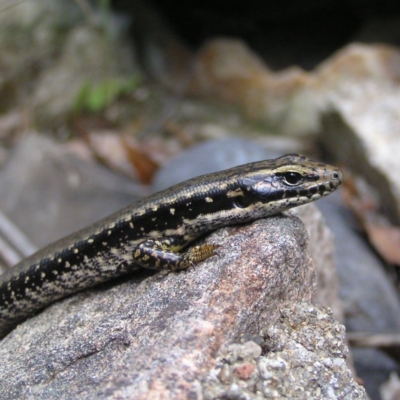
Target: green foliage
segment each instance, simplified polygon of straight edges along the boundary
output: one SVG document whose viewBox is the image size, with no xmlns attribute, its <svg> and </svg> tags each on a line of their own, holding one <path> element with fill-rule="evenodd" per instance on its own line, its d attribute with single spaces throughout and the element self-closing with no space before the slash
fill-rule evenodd
<svg viewBox="0 0 400 400">
<path fill-rule="evenodd" d="M 141 80 L 138 74 L 128 79 L 122 81 L 117 79 L 110 79 L 102 81 L 103 82 L 93 83 L 87 82 L 83 84 L 76 97 L 74 108 L 76 112 L 87 111 L 94 112 L 98 112 L 104 109 L 122 95 L 126 95 L 132 92 L 139 85 Z"/>
</svg>

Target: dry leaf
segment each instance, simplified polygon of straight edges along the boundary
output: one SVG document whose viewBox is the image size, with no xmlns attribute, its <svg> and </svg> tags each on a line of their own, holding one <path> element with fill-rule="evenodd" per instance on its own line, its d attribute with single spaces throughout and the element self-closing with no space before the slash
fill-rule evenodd
<svg viewBox="0 0 400 400">
<path fill-rule="evenodd" d="M 127 139 L 122 138 L 122 142 L 124 146 L 128 159 L 132 165 L 135 169 L 138 175 L 141 182 L 145 184 L 149 184 L 152 180 L 156 171 L 158 168 L 158 164 L 153 161 L 149 156 L 135 148 L 134 146 L 129 143 Z"/>
<path fill-rule="evenodd" d="M 354 179 L 348 178 L 345 182 L 343 189 L 343 199 L 347 205 L 357 217 L 368 237 L 371 244 L 378 253 L 386 262 L 391 264 L 400 265 L 400 227 L 391 224 L 389 220 L 378 211 L 379 206 L 372 190 L 363 183 L 362 185 Z"/>
<path fill-rule="evenodd" d="M 132 165 L 126 150 L 126 146 L 119 133 L 114 130 L 107 131 L 89 132 L 87 136 L 87 142 L 92 151 L 98 159 L 102 161 L 106 165 L 113 169 L 123 173 L 131 177 L 139 177 Z"/>
<path fill-rule="evenodd" d="M 364 226 L 367 232 L 370 242 L 385 261 L 391 264 L 400 265 L 400 228 L 396 226 L 380 226 L 376 224 L 367 222 Z"/>
</svg>

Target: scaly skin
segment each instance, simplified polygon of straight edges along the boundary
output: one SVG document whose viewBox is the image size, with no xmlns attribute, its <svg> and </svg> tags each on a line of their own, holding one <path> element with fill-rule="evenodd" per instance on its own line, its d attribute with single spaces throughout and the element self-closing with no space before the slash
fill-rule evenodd
<svg viewBox="0 0 400 400">
<path fill-rule="evenodd" d="M 218 246 L 208 244 L 194 247 L 185 252 L 179 252 L 193 240 L 207 233 L 222 227 L 267 217 L 296 206 L 316 200 L 331 193 L 340 186 L 342 179 L 340 171 L 335 167 L 313 161 L 299 155 L 292 154 L 275 159 L 247 164 L 223 171 L 198 177 L 174 186 L 133 204 L 91 226 L 54 243 L 27 258 L 0 277 L 0 338 L 5 336 L 19 322 L 60 298 L 129 272 L 140 267 L 172 271 L 184 269 L 211 257 Z"/>
</svg>

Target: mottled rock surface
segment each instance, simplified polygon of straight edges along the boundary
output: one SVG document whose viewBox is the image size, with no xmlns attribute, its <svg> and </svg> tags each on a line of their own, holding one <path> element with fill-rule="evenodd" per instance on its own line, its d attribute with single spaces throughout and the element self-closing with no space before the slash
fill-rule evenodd
<svg viewBox="0 0 400 400">
<path fill-rule="evenodd" d="M 315 273 L 307 248 L 307 235 L 303 225 L 296 217 L 278 216 L 239 227 L 219 230 L 208 237 L 207 241 L 222 246 L 217 250 L 220 255 L 182 273 L 156 274 L 147 272 L 80 293 L 56 303 L 18 327 L 0 343 L 0 398 L 7 399 L 26 397 L 46 399 L 73 398 L 130 398 L 145 399 L 157 394 L 167 399 L 200 398 L 209 390 L 208 375 L 218 366 L 221 348 L 236 342 L 245 335 L 257 336 L 269 326 L 270 350 L 283 351 L 282 347 L 271 346 L 281 334 L 273 329 L 287 329 L 276 325 L 282 317 L 298 320 L 289 323 L 296 332 L 296 323 L 304 329 L 304 314 L 292 314 L 281 310 L 288 308 L 288 303 L 313 302 Z M 349 398 L 360 398 L 362 391 L 345 372 Z M 263 379 L 272 379 L 268 372 L 277 370 L 282 378 L 282 368 L 276 368 L 276 362 L 262 361 Z M 236 375 L 241 379 L 252 376 L 252 366 L 246 364 L 237 369 Z M 328 324 L 325 333 L 335 338 L 340 331 L 330 329 Z M 283 394 L 279 385 L 271 386 L 264 384 L 264 390 L 275 390 Z M 282 388 L 293 388 L 300 383 L 286 381 Z M 247 353 L 252 357 L 258 358 L 257 347 Z M 312 377 L 318 368 L 314 366 L 305 376 Z M 327 358 L 317 352 L 310 359 Z M 338 379 L 336 390 L 344 390 Z M 344 356 L 344 349 L 338 344 L 341 353 L 338 357 Z M 324 343 L 320 341 L 321 350 L 326 351 Z M 321 390 L 329 387 L 321 382 Z M 278 355 L 271 351 L 272 359 Z M 337 370 L 343 368 L 341 360 Z"/>
<path fill-rule="evenodd" d="M 305 225 L 310 239 L 309 244 L 309 249 L 316 271 L 316 287 L 317 303 L 321 305 L 332 309 L 334 317 L 340 322 L 344 323 L 344 316 L 342 306 L 338 296 L 339 286 L 335 256 L 335 242 L 331 231 L 328 227 L 321 212 L 315 204 L 308 204 L 294 208 L 291 212 L 298 216 Z"/>
<path fill-rule="evenodd" d="M 266 398 L 313 399 L 331 398 L 340 399 L 366 399 L 365 391 L 352 378 L 345 361 L 348 351 L 344 341 L 344 327 L 334 320 L 330 311 L 325 309 L 319 309 L 309 303 L 291 303 L 285 308 L 282 304 L 280 320 L 273 324 L 264 325 L 259 336 L 242 338 L 242 343 L 233 344 L 222 350 L 217 360 L 217 366 L 206 378 L 205 399 L 227 398 L 232 399 L 262 399 Z"/>
</svg>

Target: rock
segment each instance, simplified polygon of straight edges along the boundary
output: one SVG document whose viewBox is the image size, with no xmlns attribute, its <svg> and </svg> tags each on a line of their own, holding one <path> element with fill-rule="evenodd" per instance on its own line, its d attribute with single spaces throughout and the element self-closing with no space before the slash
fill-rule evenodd
<svg viewBox="0 0 400 400">
<path fill-rule="evenodd" d="M 384 397 L 380 395 L 380 388 L 386 382 L 391 379 L 391 375 L 396 374 L 396 371 L 400 371 L 399 366 L 392 358 L 381 351 L 371 348 L 357 348 L 352 350 L 357 371 L 359 377 L 363 380 L 366 391 L 372 400 L 384 400 Z M 388 400 L 396 400 L 396 397 L 388 398 Z"/>
<path fill-rule="evenodd" d="M 273 398 L 288 398 L 292 399 L 319 398 L 367 399 L 365 390 L 352 380 L 350 371 L 346 366 L 347 347 L 344 342 L 344 327 L 334 320 L 329 310 L 317 308 L 308 303 L 291 303 L 280 309 L 281 317 L 279 321 L 271 322 L 262 327 L 263 340 L 262 348 L 266 350 L 262 354 L 249 357 L 245 363 L 232 355 L 233 345 L 221 350 L 218 356 L 215 369 L 206 377 L 204 399 L 227 398 L 254 399 Z"/>
<path fill-rule="evenodd" d="M 350 123 L 356 122 L 363 115 L 371 120 L 364 125 L 372 132 L 380 117 L 390 118 L 394 126 L 376 126 L 382 131 L 383 137 L 391 138 L 396 130 L 396 110 L 398 106 L 397 88 L 398 84 L 400 52 L 395 48 L 383 45 L 371 45 L 351 44 L 340 50 L 309 73 L 297 68 L 291 68 L 277 72 L 270 71 L 268 66 L 242 42 L 236 40 L 218 39 L 208 43 L 199 52 L 195 61 L 194 74 L 190 89 L 196 94 L 217 97 L 238 105 L 241 111 L 249 118 L 264 122 L 289 135 L 317 134 L 321 129 L 321 116 L 328 109 L 346 113 L 346 123 L 350 113 L 352 117 Z M 348 147 L 337 146 L 339 142 L 335 135 L 330 135 L 335 144 L 333 148 L 339 151 Z M 383 141 L 379 147 L 385 147 Z M 343 159 L 348 155 L 343 152 Z"/>
<path fill-rule="evenodd" d="M 2 66 L 0 74 L 0 96 L 2 109 L 24 105 L 31 111 L 36 124 L 44 124 L 47 128 L 64 126 L 67 119 L 75 110 L 79 95 L 86 85 L 97 85 L 111 80 L 117 86 L 140 74 L 132 44 L 129 42 L 127 31 L 128 25 L 127 20 L 109 11 L 106 24 L 94 10 L 90 16 L 90 24 L 77 3 L 63 0 L 56 2 L 49 0 L 32 0 L 9 8 L 0 12 L 0 65 Z"/>
<path fill-rule="evenodd" d="M 324 132 L 322 139 L 324 146 L 329 147 L 337 162 L 345 163 L 352 169 L 363 176 L 378 192 L 382 209 L 393 222 L 400 223 L 400 185 L 397 172 L 400 168 L 400 162 L 398 156 L 400 149 L 400 141 L 396 134 L 400 128 L 400 119 L 397 114 L 397 110 L 400 105 L 400 99 L 394 88 L 387 91 L 376 86 L 377 90 L 363 93 L 365 103 L 356 100 L 345 102 L 341 105 L 337 103 L 332 107 L 332 111 L 326 114 L 323 120 Z M 340 143 L 340 146 L 332 146 L 333 142 Z"/>
<path fill-rule="evenodd" d="M 380 393 L 382 400 L 395 400 L 399 398 L 400 394 L 400 380 L 398 375 L 396 372 L 392 372 L 388 381 L 383 384 L 380 389 Z"/>
<path fill-rule="evenodd" d="M 56 144 L 48 138 L 32 134 L 22 140 L 10 155 L 7 163 L 0 173 L 0 208 L 32 241 L 39 248 L 88 225 L 102 218 L 144 196 L 147 192 L 144 187 L 95 163 L 83 160 L 72 154 L 64 147 Z"/>
<path fill-rule="evenodd" d="M 295 124 L 287 121 L 292 118 L 294 94 L 305 86 L 309 78 L 308 74 L 296 66 L 276 73 L 269 70 L 259 57 L 254 54 L 242 41 L 229 39 L 216 39 L 205 45 L 199 52 L 194 62 L 193 75 L 190 88 L 191 92 L 212 97 L 218 97 L 228 102 L 238 105 L 242 111 L 247 117 L 265 122 L 271 126 L 280 129 L 284 126 Z M 310 123 L 305 121 L 306 127 L 298 125 L 295 132 L 302 130 L 306 131 Z M 296 124 L 300 124 L 299 119 Z"/>
<path fill-rule="evenodd" d="M 294 71 L 271 72 L 244 44 L 236 41 L 219 40 L 210 43 L 198 54 L 193 90 L 199 93 L 216 96 L 238 104 L 246 115 L 273 125 L 285 133 L 298 134 L 322 131 L 321 140 L 325 147 L 335 159 L 366 177 L 370 183 L 380 191 L 383 206 L 393 221 L 400 223 L 400 185 L 397 172 L 400 168 L 399 160 L 397 156 L 400 152 L 400 140 L 397 133 L 400 129 L 400 118 L 397 111 L 400 107 L 399 87 L 400 67 L 400 51 L 393 47 L 382 45 L 349 45 L 332 56 L 309 74 L 298 70 Z"/>
<path fill-rule="evenodd" d="M 395 287 L 388 277 L 384 270 L 382 263 L 358 233 L 351 229 L 350 223 L 352 218 L 348 210 L 338 202 L 338 195 L 334 194 L 318 202 L 327 223 L 334 235 L 336 248 L 335 256 L 339 280 L 339 294 L 346 314 L 346 326 L 349 331 L 376 333 L 381 332 L 391 333 L 400 331 L 400 302 Z"/>
<path fill-rule="evenodd" d="M 127 24 L 123 24 L 117 17 L 110 14 L 109 33 L 104 29 L 88 24 L 77 26 L 71 30 L 65 39 L 65 44 L 59 50 L 60 55 L 37 81 L 30 100 L 37 123 L 53 126 L 62 125 L 74 112 L 85 89 L 94 91 L 97 84 L 98 96 L 109 96 L 118 86 L 122 87 L 130 80 L 136 77 L 139 83 L 139 72 L 132 46 L 127 37 Z M 101 85 L 103 85 L 103 91 L 99 92 Z M 109 87 L 105 86 L 108 81 Z"/>
<path fill-rule="evenodd" d="M 364 144 L 359 147 L 354 147 L 351 134 L 345 138 L 341 133 L 327 128 L 327 122 L 323 120 L 326 114 L 334 114 L 338 111 L 347 115 L 351 114 L 360 122 L 359 129 L 365 131 L 364 136 L 372 139 L 371 135 L 375 128 L 383 132 L 385 128 L 381 125 L 373 125 L 383 117 L 390 117 L 393 122 L 397 118 L 389 111 L 392 107 L 396 109 L 398 101 L 395 88 L 398 84 L 399 75 L 400 51 L 394 47 L 380 44 L 368 45 L 352 43 L 339 50 L 313 70 L 309 80 L 302 90 L 297 92 L 293 101 L 295 105 L 293 113 L 302 115 L 310 121 L 309 128 L 310 132 L 317 132 L 327 152 L 348 166 L 359 161 L 359 152 Z M 383 141 L 379 143 L 380 152 L 385 147 L 384 143 L 391 134 L 389 129 L 382 137 Z M 372 151 L 370 155 L 372 164 L 375 157 Z M 370 120 L 361 121 L 362 116 Z M 296 126 L 291 126 L 296 130 Z M 336 157 L 340 153 L 341 157 Z"/>
<path fill-rule="evenodd" d="M 238 165 L 261 160 L 278 157 L 282 154 L 277 151 L 272 151 L 254 141 L 240 138 L 232 138 L 212 140 L 199 144 L 182 152 L 157 171 L 152 186 L 151 191 L 156 192 L 188 179 L 201 175 L 227 169 Z"/>
<path fill-rule="evenodd" d="M 398 95 L 400 72 L 400 51 L 389 46 L 379 45 L 371 46 L 353 45 L 346 48 L 319 67 L 317 72 L 320 95 L 326 99 L 324 115 L 322 119 L 322 128 L 321 141 L 335 159 L 363 176 L 380 193 L 382 207 L 393 221 L 400 222 L 400 185 L 397 172 L 400 168 L 398 156 L 400 149 L 400 140 L 397 133 L 400 129 L 400 118 L 397 111 L 400 105 L 400 99 Z"/>
<path fill-rule="evenodd" d="M 335 257 L 339 282 L 339 294 L 345 317 L 346 328 L 349 332 L 390 333 L 398 332 L 400 328 L 400 302 L 396 288 L 390 280 L 384 269 L 382 263 L 365 241 L 352 227 L 354 223 L 352 216 L 342 203 L 339 194 L 335 193 L 329 197 L 318 202 L 325 219 L 334 236 L 335 242 Z M 357 374 L 365 382 L 365 386 L 372 399 L 379 399 L 378 390 L 379 385 L 389 377 L 390 372 L 399 368 L 395 361 L 378 349 L 351 349 Z"/>
<path fill-rule="evenodd" d="M 50 0 L 33 0 L 28 2 L 23 2 L 1 10 L 0 15 L 0 63 L 1 67 L 0 76 L 0 88 L 1 108 L 12 106 L 19 101 L 25 104 L 26 96 L 32 89 L 32 84 L 37 78 L 37 73 L 47 66 L 49 61 L 59 49 L 64 40 L 63 32 L 68 31 L 82 17 L 82 13 L 77 4 L 66 0 L 54 2 Z"/>
<path fill-rule="evenodd" d="M 309 250 L 315 266 L 317 275 L 316 286 L 316 292 L 318 303 L 325 307 L 331 308 L 336 319 L 344 324 L 344 315 L 343 308 L 338 296 L 339 289 L 339 285 L 336 266 L 335 251 L 340 252 L 340 248 L 335 247 L 334 239 L 332 232 L 326 223 L 326 221 L 318 207 L 319 202 L 315 204 L 308 204 L 292 209 L 291 212 L 298 216 L 305 225 L 310 239 L 309 246 Z"/>
<path fill-rule="evenodd" d="M 210 389 L 209 378 L 217 366 L 217 358 L 221 349 L 235 342 L 240 336 L 249 335 L 257 341 L 250 345 L 245 343 L 238 359 L 241 366 L 237 373 L 221 372 L 222 381 L 245 378 L 249 381 L 259 374 L 245 363 L 258 359 L 257 334 L 268 335 L 269 350 L 273 360 L 271 372 L 291 374 L 290 361 L 275 352 L 285 352 L 278 339 L 279 322 L 282 317 L 289 322 L 284 334 L 299 338 L 312 362 L 320 358 L 314 354 L 313 345 L 343 360 L 345 350 L 337 339 L 344 333 L 328 324 L 322 336 L 325 318 L 313 307 L 306 307 L 312 318 L 296 303 L 313 301 L 315 272 L 307 249 L 307 234 L 301 222 L 295 217 L 277 216 L 245 225 L 219 230 L 208 237 L 207 242 L 220 244 L 219 256 L 181 273 L 155 274 L 147 272 L 82 292 L 54 304 L 19 326 L 0 343 L 0 398 L 5 399 L 30 396 L 45 399 L 58 399 L 67 393 L 72 398 L 124 397 L 148 398 L 155 394 L 169 398 L 199 397 Z M 335 369 L 347 379 L 333 390 L 350 390 L 349 398 L 362 398 L 363 391 L 354 383 L 342 364 L 322 362 L 330 359 L 328 353 L 322 353 L 321 363 L 309 370 L 296 367 L 310 383 L 321 372 Z M 314 341 L 314 331 L 307 328 L 306 318 L 319 319 L 321 339 Z M 262 389 L 266 393 L 272 390 L 279 393 L 304 384 L 298 381 L 287 388 L 265 384 Z M 240 393 L 244 389 L 239 385 L 230 385 L 230 393 Z M 328 381 L 321 380 L 327 390 L 331 390 Z M 330 336 L 339 345 L 332 347 Z M 294 306 L 289 312 L 288 303 Z"/>
</svg>

